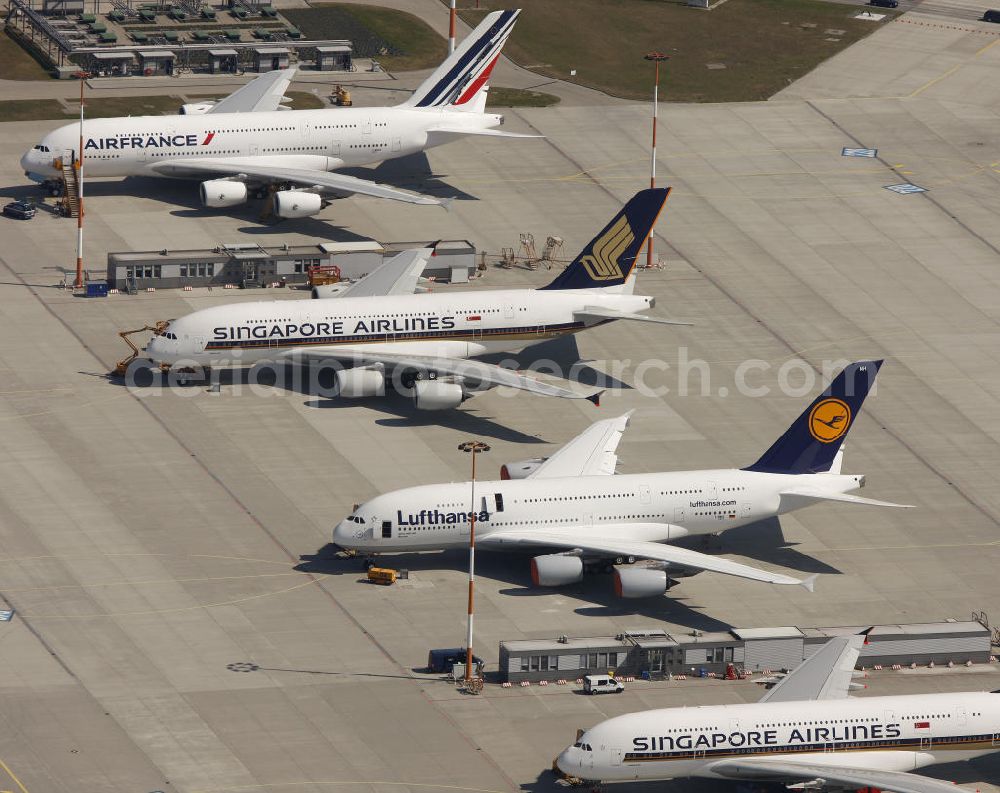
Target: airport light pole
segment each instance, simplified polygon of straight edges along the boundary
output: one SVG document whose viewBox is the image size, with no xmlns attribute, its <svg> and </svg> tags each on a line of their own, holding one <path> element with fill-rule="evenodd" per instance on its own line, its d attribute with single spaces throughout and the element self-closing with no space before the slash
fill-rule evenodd
<svg viewBox="0 0 1000 793">
<path fill-rule="evenodd" d="M 84 193 L 83 180 L 84 134 L 84 81 L 91 75 L 83 70 L 75 74 L 80 83 L 80 113 L 79 146 L 77 157 L 77 161 L 74 165 L 77 170 L 77 185 L 78 213 L 76 273 L 74 284 L 74 288 L 78 289 L 83 288 L 83 220 L 84 214 L 83 197 Z"/>
<path fill-rule="evenodd" d="M 449 38 L 448 42 L 449 48 L 449 54 L 453 53 L 455 49 L 456 41 L 456 0 L 450 0 L 449 21 Z"/>
<path fill-rule="evenodd" d="M 475 543 L 475 525 L 477 513 L 475 495 L 476 471 L 476 460 L 477 454 L 490 451 L 490 446 L 483 442 L 476 440 L 470 440 L 459 444 L 458 450 L 472 454 L 471 499 L 469 518 L 470 527 L 469 560 L 468 617 L 467 627 L 465 680 L 468 684 L 472 680 L 473 654 L 474 598 Z"/>
<path fill-rule="evenodd" d="M 658 104 L 658 92 L 660 69 L 660 63 L 669 60 L 670 56 L 658 51 L 654 51 L 646 54 L 643 59 L 654 62 L 655 68 L 652 121 L 652 137 L 650 183 L 650 189 L 655 188 L 656 164 L 656 147 Z M 653 267 L 653 230 L 651 227 L 647 243 L 647 267 Z"/>
</svg>

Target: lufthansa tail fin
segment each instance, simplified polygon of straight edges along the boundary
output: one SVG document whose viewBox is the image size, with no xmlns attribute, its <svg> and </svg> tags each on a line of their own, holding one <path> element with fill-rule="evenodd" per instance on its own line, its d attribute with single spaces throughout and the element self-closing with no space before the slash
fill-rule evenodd
<svg viewBox="0 0 1000 793">
<path fill-rule="evenodd" d="M 633 273 L 639 251 L 646 242 L 669 195 L 671 188 L 655 188 L 639 191 L 598 235 L 583 250 L 566 269 L 549 284 L 541 289 L 554 290 L 586 289 L 620 287 L 625 284 Z"/>
<path fill-rule="evenodd" d="M 800 474 L 827 472 L 833 467 L 842 444 L 868 393 L 874 382 L 883 360 L 857 362 L 848 365 L 812 403 L 777 441 L 755 463 L 743 470 L 771 473 Z"/>
<path fill-rule="evenodd" d="M 466 112 L 484 112 L 489 79 L 503 47 L 512 31 L 520 10 L 495 11 L 487 15 L 462 43 L 416 90 L 402 106 L 416 108 L 435 108 Z"/>
</svg>

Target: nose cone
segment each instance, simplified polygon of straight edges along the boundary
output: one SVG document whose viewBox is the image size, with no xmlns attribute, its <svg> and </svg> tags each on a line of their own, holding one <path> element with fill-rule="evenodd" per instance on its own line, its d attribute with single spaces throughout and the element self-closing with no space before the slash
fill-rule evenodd
<svg viewBox="0 0 1000 793">
<path fill-rule="evenodd" d="M 581 768 L 581 751 L 578 747 L 569 746 L 557 756 L 556 763 L 558 769 L 563 773 L 572 776 L 578 776 Z"/>
<path fill-rule="evenodd" d="M 343 548 L 348 549 L 352 547 L 351 542 L 353 539 L 352 535 L 354 524 L 346 520 L 343 520 L 335 526 L 332 536 L 333 543 Z"/>
<path fill-rule="evenodd" d="M 30 150 L 21 157 L 20 162 L 20 166 L 25 173 L 31 172 L 32 152 L 34 150 Z"/>
</svg>

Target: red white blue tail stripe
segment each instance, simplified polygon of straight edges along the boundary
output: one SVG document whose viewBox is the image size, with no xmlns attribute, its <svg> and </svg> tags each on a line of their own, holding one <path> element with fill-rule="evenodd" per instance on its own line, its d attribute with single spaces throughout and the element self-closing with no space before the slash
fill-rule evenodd
<svg viewBox="0 0 1000 793">
<path fill-rule="evenodd" d="M 421 85 L 404 105 L 419 108 L 442 107 L 450 106 L 461 109 L 472 101 L 486 85 L 503 47 L 511 33 L 520 9 L 491 12 L 472 32 L 455 52 Z"/>
</svg>

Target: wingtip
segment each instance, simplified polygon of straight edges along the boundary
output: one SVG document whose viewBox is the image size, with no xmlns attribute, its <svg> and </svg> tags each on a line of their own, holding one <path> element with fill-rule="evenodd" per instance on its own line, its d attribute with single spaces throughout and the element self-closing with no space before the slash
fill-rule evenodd
<svg viewBox="0 0 1000 793">
<path fill-rule="evenodd" d="M 813 593 L 815 589 L 815 583 L 817 579 L 819 574 L 814 574 L 801 581 L 801 586 L 807 590 L 808 592 Z"/>
<path fill-rule="evenodd" d="M 600 399 L 605 390 L 602 390 L 597 392 L 586 397 L 586 400 L 590 402 L 596 406 L 596 407 L 600 407 Z"/>
<path fill-rule="evenodd" d="M 441 207 L 447 211 L 450 211 L 451 205 L 454 200 L 455 200 L 455 196 L 452 196 L 439 200 L 438 203 Z"/>
</svg>

